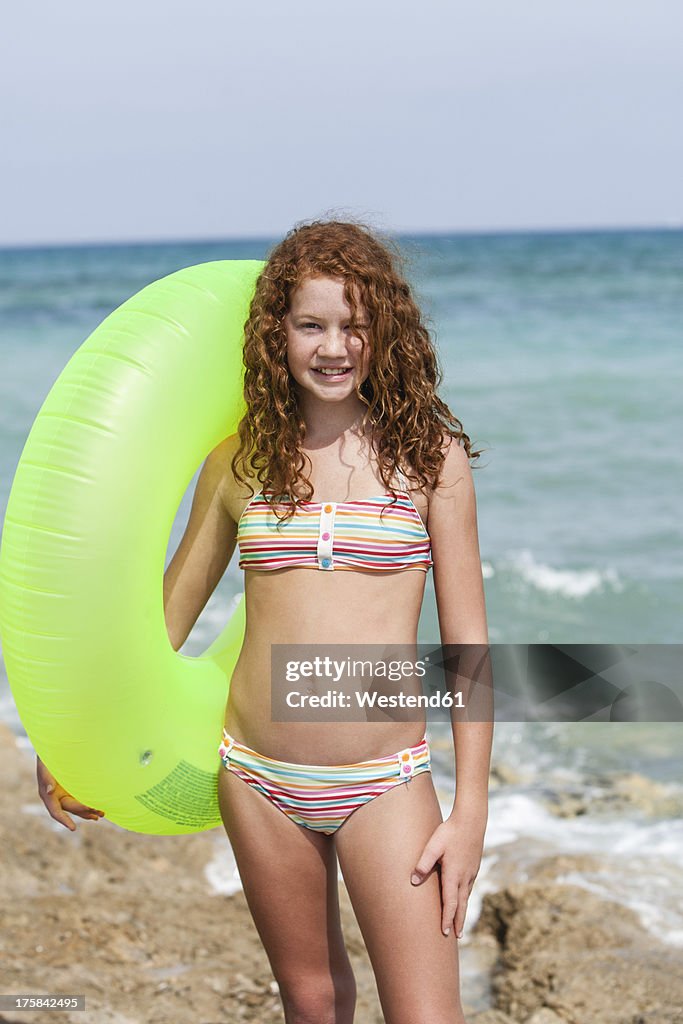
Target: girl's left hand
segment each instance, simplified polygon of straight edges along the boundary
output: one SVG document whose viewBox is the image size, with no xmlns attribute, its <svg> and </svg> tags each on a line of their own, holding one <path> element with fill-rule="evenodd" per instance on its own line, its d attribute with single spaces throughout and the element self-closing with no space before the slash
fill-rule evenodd
<svg viewBox="0 0 683 1024">
<path fill-rule="evenodd" d="M 413 871 L 411 882 L 416 885 L 421 884 L 439 861 L 442 908 L 442 933 L 447 936 L 453 926 L 458 939 L 462 935 L 469 896 L 480 867 L 486 826 L 486 814 L 469 814 L 455 809 L 449 817 L 438 826 L 428 842 Z"/>
</svg>

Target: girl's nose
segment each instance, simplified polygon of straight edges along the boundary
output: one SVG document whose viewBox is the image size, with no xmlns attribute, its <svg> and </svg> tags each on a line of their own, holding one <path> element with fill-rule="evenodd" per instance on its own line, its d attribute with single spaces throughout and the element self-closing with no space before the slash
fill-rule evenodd
<svg viewBox="0 0 683 1024">
<path fill-rule="evenodd" d="M 346 335 L 341 331 L 331 329 L 326 331 L 320 340 L 319 350 L 329 357 L 331 355 L 346 355 Z"/>
</svg>

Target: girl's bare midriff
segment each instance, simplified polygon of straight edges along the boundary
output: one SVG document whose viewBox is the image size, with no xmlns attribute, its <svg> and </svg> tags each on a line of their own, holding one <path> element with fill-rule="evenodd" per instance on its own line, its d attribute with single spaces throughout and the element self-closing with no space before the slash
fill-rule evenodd
<svg viewBox="0 0 683 1024">
<path fill-rule="evenodd" d="M 373 573 L 338 569 L 333 571 L 300 568 L 245 572 L 246 628 L 244 643 L 232 677 L 224 725 L 232 736 L 268 757 L 306 764 L 344 764 L 384 756 L 418 743 L 424 734 L 426 720 L 423 708 L 367 711 L 352 697 L 359 684 L 302 680 L 298 682 L 272 681 L 280 700 L 287 691 L 305 691 L 312 685 L 317 693 L 344 688 L 352 705 L 345 709 L 307 710 L 305 722 L 302 711 L 290 709 L 291 721 L 274 721 L 271 712 L 271 644 L 330 645 L 330 655 L 342 660 L 351 656 L 387 660 L 407 655 L 413 662 L 416 657 L 417 626 L 425 587 L 426 572 L 416 569 Z M 413 677 L 386 684 L 385 693 L 421 693 L 420 680 Z M 303 652 L 295 651 L 291 657 L 299 659 Z M 324 655 L 324 647 L 310 653 Z"/>
</svg>

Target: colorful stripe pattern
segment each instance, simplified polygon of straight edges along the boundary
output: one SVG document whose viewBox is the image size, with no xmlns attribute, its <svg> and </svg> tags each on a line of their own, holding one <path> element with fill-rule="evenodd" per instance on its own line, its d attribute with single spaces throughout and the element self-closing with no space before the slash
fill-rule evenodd
<svg viewBox="0 0 683 1024">
<path fill-rule="evenodd" d="M 408 782 L 415 776 L 431 769 L 430 749 L 425 736 L 418 744 L 385 757 L 346 765 L 312 765 L 292 763 L 266 757 L 233 738 L 224 728 L 219 753 L 225 767 L 261 793 L 296 824 L 329 835 L 333 834 L 356 809 L 394 787 Z"/>
<path fill-rule="evenodd" d="M 237 528 L 237 540 L 240 554 L 239 565 L 241 569 L 268 570 L 297 567 L 327 570 L 388 571 L 415 569 L 427 572 L 433 564 L 430 538 L 418 510 L 409 494 L 403 474 L 399 472 L 404 487 L 392 503 L 392 494 L 346 502 L 305 502 L 285 524 L 280 524 L 262 492 L 256 494 L 242 513 Z"/>
</svg>

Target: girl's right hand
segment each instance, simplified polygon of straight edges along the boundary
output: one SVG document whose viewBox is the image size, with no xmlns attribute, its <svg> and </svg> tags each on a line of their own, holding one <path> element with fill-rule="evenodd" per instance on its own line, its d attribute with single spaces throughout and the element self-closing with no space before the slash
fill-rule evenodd
<svg viewBox="0 0 683 1024">
<path fill-rule="evenodd" d="M 72 831 L 76 831 L 76 826 L 66 812 L 67 810 L 74 814 L 86 819 L 97 820 L 104 815 L 104 812 L 82 804 L 73 798 L 64 788 L 60 786 L 38 756 L 36 770 L 39 796 L 45 805 L 51 817 Z"/>
</svg>

